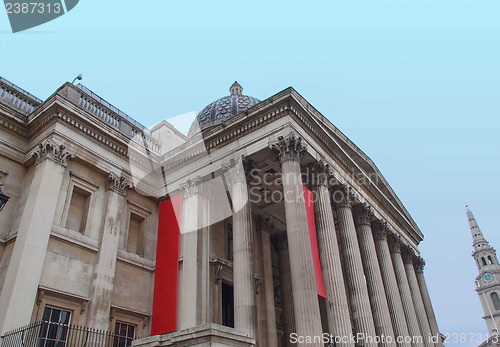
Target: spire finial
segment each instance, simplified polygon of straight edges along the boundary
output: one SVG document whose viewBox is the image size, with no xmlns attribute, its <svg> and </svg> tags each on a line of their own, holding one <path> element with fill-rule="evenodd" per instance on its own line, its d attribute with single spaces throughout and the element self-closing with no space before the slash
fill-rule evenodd
<svg viewBox="0 0 500 347">
<path fill-rule="evenodd" d="M 236 81 L 231 85 L 230 90 L 230 95 L 242 95 L 242 91 L 243 89 L 241 85 Z"/>
</svg>

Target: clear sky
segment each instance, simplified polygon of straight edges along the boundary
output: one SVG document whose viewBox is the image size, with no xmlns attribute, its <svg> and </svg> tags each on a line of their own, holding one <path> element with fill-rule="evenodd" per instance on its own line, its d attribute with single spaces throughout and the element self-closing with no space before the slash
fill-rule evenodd
<svg viewBox="0 0 500 347">
<path fill-rule="evenodd" d="M 425 273 L 441 332 L 446 333 L 487 333 L 483 312 L 475 290 L 476 265 L 471 257 L 472 243 L 466 216 L 465 203 L 469 204 L 485 236 L 494 247 L 500 248 L 499 215 L 500 145 L 500 2 L 479 0 L 335 1 L 270 2 L 266 1 L 104 1 L 82 0 L 74 9 L 61 17 L 34 29 L 12 35 L 5 12 L 0 13 L 0 75 L 44 100 L 65 82 L 82 72 L 83 84 L 146 126 L 182 114 L 199 111 L 208 103 L 227 94 L 229 86 L 236 80 L 243 86 L 245 94 L 264 99 L 289 86 L 293 87 L 372 158 L 414 218 L 426 237 L 419 248 L 427 262 Z"/>
</svg>

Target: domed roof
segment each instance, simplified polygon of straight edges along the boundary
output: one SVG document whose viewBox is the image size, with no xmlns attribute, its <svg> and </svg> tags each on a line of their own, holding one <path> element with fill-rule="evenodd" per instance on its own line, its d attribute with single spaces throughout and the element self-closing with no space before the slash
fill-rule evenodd
<svg viewBox="0 0 500 347">
<path fill-rule="evenodd" d="M 199 131 L 203 130 L 210 126 L 223 123 L 238 114 L 259 103 L 261 101 L 251 96 L 242 95 L 243 88 L 236 82 L 230 87 L 230 95 L 221 98 L 207 105 L 197 116 L 190 128 L 188 136 L 191 136 Z"/>
</svg>

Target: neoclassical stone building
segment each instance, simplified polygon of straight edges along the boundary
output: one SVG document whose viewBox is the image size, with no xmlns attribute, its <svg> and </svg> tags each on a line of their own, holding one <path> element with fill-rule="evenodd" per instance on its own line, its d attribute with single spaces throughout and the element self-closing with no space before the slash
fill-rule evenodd
<svg viewBox="0 0 500 347">
<path fill-rule="evenodd" d="M 6 80 L 0 79 L 0 179 L 4 193 L 11 197 L 0 216 L 0 328 L 2 334 L 39 320 L 53 320 L 55 325 L 74 324 L 111 331 L 126 331 L 136 346 L 323 346 L 326 338 L 342 346 L 433 346 L 442 344 L 423 273 L 424 263 L 417 248 L 424 236 L 373 162 L 293 88 L 286 89 L 262 101 L 245 95 L 239 83 L 232 84 L 229 95 L 215 101 L 200 112 L 186 137 L 164 120 L 149 130 L 83 86 L 65 83 L 44 102 Z"/>
</svg>

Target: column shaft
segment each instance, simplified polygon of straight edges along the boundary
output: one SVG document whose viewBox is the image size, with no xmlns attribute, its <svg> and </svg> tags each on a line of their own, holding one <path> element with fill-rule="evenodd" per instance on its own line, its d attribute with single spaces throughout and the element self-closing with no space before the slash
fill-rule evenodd
<svg viewBox="0 0 500 347">
<path fill-rule="evenodd" d="M 412 338 L 412 346 L 423 347 L 423 340 L 418 323 L 407 278 L 406 273 L 400 251 L 399 241 L 393 240 L 391 243 L 391 256 L 397 280 L 408 329 L 409 333 Z"/>
<path fill-rule="evenodd" d="M 64 167 L 51 160 L 43 160 L 33 170 L 32 182 L 27 189 L 26 203 L 24 207 L 13 251 L 5 277 L 0 299 L 0 333 L 3 334 L 8 331 L 19 328 L 30 323 L 36 296 L 48 245 L 64 171 Z"/>
<path fill-rule="evenodd" d="M 252 253 L 253 248 L 252 221 L 250 207 L 246 182 L 234 180 L 232 186 L 232 195 L 233 205 L 235 210 L 233 216 L 233 266 L 234 288 L 235 328 L 246 333 L 251 337 L 256 338 L 257 327 L 256 306 L 256 291 L 255 282 L 254 261 Z"/>
<path fill-rule="evenodd" d="M 365 206 L 359 205 L 356 209 L 356 228 L 361 252 L 362 262 L 367 284 L 375 327 L 376 332 L 380 337 L 385 336 L 386 338 L 381 341 L 380 346 L 389 346 L 394 347 L 396 346 L 394 333 L 391 320 L 383 282 L 375 247 L 371 226 L 371 211 Z"/>
<path fill-rule="evenodd" d="M 206 311 L 204 296 L 208 269 L 207 261 L 208 256 L 205 251 L 206 241 L 206 231 L 204 228 L 203 218 L 206 218 L 205 203 L 202 195 L 200 192 L 200 179 L 196 178 L 193 180 L 188 180 L 186 184 L 181 185 L 183 196 L 182 200 L 181 217 L 182 256 L 183 260 L 182 267 L 182 279 L 180 295 L 180 314 L 179 329 L 185 329 L 197 326 L 207 322 Z"/>
<path fill-rule="evenodd" d="M 296 331 L 293 296 L 292 289 L 292 282 L 290 268 L 289 252 L 286 235 L 285 233 L 275 236 L 274 243 L 278 253 L 280 286 L 281 298 L 281 306 L 282 312 L 281 314 L 284 331 L 284 346 L 291 347 L 292 345 L 290 341 L 290 334 Z"/>
<path fill-rule="evenodd" d="M 267 229 L 265 226 L 261 231 L 261 246 L 262 254 L 263 276 L 262 281 L 263 293 L 262 293 L 265 298 L 265 308 L 264 310 L 266 318 L 267 327 L 267 343 L 261 343 L 260 346 L 277 346 L 278 342 L 277 340 L 276 319 L 274 293 L 273 275 L 271 250 L 270 233 L 270 228 L 273 228 L 268 222 Z"/>
<path fill-rule="evenodd" d="M 352 334 L 352 328 L 347 297 L 342 270 L 340 256 L 328 189 L 324 183 L 316 187 L 316 200 L 315 205 L 316 225 L 319 251 L 327 295 L 327 308 L 326 306 L 329 333 L 341 337 L 350 337 Z M 338 345 L 345 346 L 354 346 L 351 340 L 347 338 L 346 342 Z"/>
<path fill-rule="evenodd" d="M 322 336 L 322 327 L 315 278 L 315 274 L 312 256 L 310 240 L 308 230 L 307 220 L 299 162 L 295 160 L 288 160 L 282 163 L 283 179 L 283 190 L 285 202 L 285 208 L 288 242 L 289 251 L 293 256 L 290 261 L 295 319 L 298 336 Z M 314 343 L 309 346 L 321 346 L 321 343 Z"/>
<path fill-rule="evenodd" d="M 343 251 L 345 268 L 351 305 L 353 322 L 356 334 L 363 334 L 368 340 L 364 341 L 358 341 L 358 344 L 362 344 L 366 346 L 378 346 L 375 342 L 369 340 L 369 337 L 376 338 L 376 333 L 370 305 L 369 297 L 363 269 L 361 253 L 359 247 L 352 212 L 350 205 L 350 193 L 346 188 L 336 192 L 333 197 L 335 202 L 340 201 L 336 205 L 337 217 L 339 225 L 341 243 Z"/>
<path fill-rule="evenodd" d="M 426 313 L 424 304 L 420 293 L 420 289 L 418 283 L 413 263 L 413 256 L 407 253 L 404 258 L 404 263 L 405 269 L 407 276 L 411 294 L 412 300 L 414 305 L 417 318 L 424 341 L 424 345 L 427 347 L 434 347 L 435 345 L 432 339 L 432 335 L 428 321 Z"/>
<path fill-rule="evenodd" d="M 386 233 L 382 226 L 375 226 L 375 244 L 385 290 L 385 291 L 394 331 L 396 337 L 400 339 L 398 346 L 403 347 L 410 347 L 412 344 L 404 340 L 410 336 L 409 334 L 398 285 L 395 274 L 387 241 Z"/>
<path fill-rule="evenodd" d="M 433 336 L 438 336 L 438 341 L 437 345 L 440 347 L 444 346 L 441 339 L 437 322 L 432 305 L 429 293 L 427 287 L 423 271 L 424 262 L 420 258 L 419 265 L 416 270 L 416 274 L 422 298 L 424 303 L 425 309 Z"/>
</svg>

